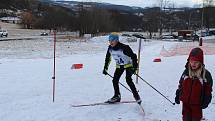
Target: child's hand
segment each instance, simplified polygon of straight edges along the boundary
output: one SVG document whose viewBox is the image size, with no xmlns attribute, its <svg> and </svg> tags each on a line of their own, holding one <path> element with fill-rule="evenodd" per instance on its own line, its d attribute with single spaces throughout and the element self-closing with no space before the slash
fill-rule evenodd
<svg viewBox="0 0 215 121">
<path fill-rule="evenodd" d="M 178 104 L 180 104 L 179 96 L 177 94 L 175 98 L 175 103 Z"/>
</svg>

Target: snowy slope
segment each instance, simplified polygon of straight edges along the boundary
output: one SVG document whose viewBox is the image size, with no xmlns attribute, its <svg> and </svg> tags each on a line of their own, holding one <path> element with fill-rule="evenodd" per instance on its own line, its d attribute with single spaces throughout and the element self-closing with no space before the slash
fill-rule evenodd
<svg viewBox="0 0 215 121">
<path fill-rule="evenodd" d="M 58 51 L 56 79 L 56 95 L 55 102 L 52 104 L 52 78 L 53 68 L 52 66 L 53 62 L 51 58 L 52 50 L 47 44 L 53 45 L 51 41 L 45 43 L 46 45 L 42 42 L 37 44 L 41 44 L 40 48 L 33 48 L 35 49 L 34 53 L 22 54 L 32 47 L 20 49 L 21 44 L 16 52 L 13 48 L 5 49 L 1 49 L 0 70 L 0 78 L 1 82 L 0 87 L 0 121 L 155 121 L 159 120 L 164 121 L 181 121 L 181 105 L 174 106 L 157 93 L 150 87 L 140 80 L 137 86 L 143 102 L 142 104 L 145 110 L 146 115 L 143 116 L 137 104 L 125 104 L 102 106 L 87 107 L 77 108 L 71 107 L 71 104 L 85 104 L 104 101 L 113 96 L 113 91 L 111 79 L 110 77 L 102 75 L 102 71 L 103 67 L 106 50 L 108 45 L 106 41 L 107 37 L 99 37 L 88 41 L 87 43 L 57 43 L 58 47 Z M 177 56 L 165 58 L 161 56 L 162 62 L 160 63 L 155 63 L 151 61 L 155 58 L 160 57 L 159 53 L 163 46 L 168 47 L 174 46 L 175 42 L 149 41 L 151 42 L 143 43 L 141 55 L 140 75 L 152 85 L 165 95 L 171 100 L 174 101 L 175 91 L 177 87 L 180 76 L 183 71 L 187 56 Z M 213 77 L 215 78 L 214 55 L 206 55 L 205 60 L 206 68 L 211 72 Z M 215 117 L 213 113 L 215 110 L 215 100 L 213 97 L 212 104 L 204 111 L 205 117 L 208 121 L 214 121 Z M 133 100 L 132 94 L 121 86 L 120 88 L 122 96 L 122 100 Z M 70 67 L 75 63 L 84 63 L 84 68 L 79 70 L 72 70 Z M 112 62 L 109 69 L 109 73 L 113 74 L 115 65 L 116 63 Z M 137 43 L 127 43 L 137 52 Z M 127 86 L 123 75 L 120 81 Z M 10 52 L 10 55 L 2 54 Z M 38 51 L 41 49 L 47 51 Z M 93 49 L 90 49 L 94 47 L 98 47 Z"/>
</svg>

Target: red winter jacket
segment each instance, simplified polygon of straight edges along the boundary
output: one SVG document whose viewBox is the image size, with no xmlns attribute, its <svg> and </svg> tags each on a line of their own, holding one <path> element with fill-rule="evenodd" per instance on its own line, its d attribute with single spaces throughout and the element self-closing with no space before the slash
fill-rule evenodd
<svg viewBox="0 0 215 121">
<path fill-rule="evenodd" d="M 200 105 L 203 107 L 201 108 L 206 108 L 210 102 L 212 97 L 212 93 L 211 95 L 212 89 L 212 85 L 213 83 L 211 75 L 209 71 L 205 70 L 205 76 L 206 80 L 201 79 L 197 78 L 190 78 L 188 75 L 188 69 L 186 69 L 182 75 L 180 80 L 178 88 L 176 92 L 176 95 L 179 95 L 179 99 L 184 103 L 191 104 L 195 104 Z"/>
</svg>

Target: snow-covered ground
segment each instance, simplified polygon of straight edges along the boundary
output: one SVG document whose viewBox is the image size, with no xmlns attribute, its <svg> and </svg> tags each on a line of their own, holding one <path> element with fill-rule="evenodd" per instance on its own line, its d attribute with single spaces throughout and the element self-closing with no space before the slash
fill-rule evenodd
<svg viewBox="0 0 215 121">
<path fill-rule="evenodd" d="M 211 36 L 202 37 L 203 41 L 204 42 L 215 43 L 215 35 Z"/>
<path fill-rule="evenodd" d="M 143 102 L 142 102 L 145 112 L 145 117 L 142 113 L 137 104 L 122 104 L 101 106 L 85 107 L 77 108 L 70 106 L 73 104 L 85 104 L 105 101 L 113 95 L 113 91 L 111 78 L 102 74 L 105 55 L 108 44 L 107 37 L 100 37 L 84 42 L 57 42 L 57 46 L 56 81 L 56 88 L 55 103 L 52 102 L 52 92 L 53 60 L 53 40 L 40 40 L 0 41 L 0 99 L 0 121 L 155 121 L 159 120 L 164 121 L 181 121 L 181 105 L 176 105 L 174 106 L 141 80 L 136 84 Z M 177 42 L 155 41 L 144 42 L 142 45 L 140 69 L 140 75 L 152 85 L 166 96 L 172 101 L 174 101 L 175 93 L 181 73 L 182 73 L 186 62 L 187 56 L 161 57 L 162 62 L 154 64 L 153 59 L 159 57 L 163 45 L 168 48 L 177 44 Z M 215 100 L 213 97 L 212 102 L 206 110 L 204 110 L 204 114 L 207 121 L 215 121 Z M 206 67 L 211 73 L 214 79 L 215 77 L 215 70 L 214 65 L 215 55 L 205 55 L 205 61 Z M 122 100 L 134 100 L 131 93 L 122 87 L 120 87 L 122 96 Z M 72 70 L 71 67 L 75 63 L 83 63 L 84 65 L 83 69 L 77 70 Z M 109 73 L 113 74 L 115 68 L 115 62 L 112 62 L 109 69 Z M 138 43 L 125 43 L 128 44 L 137 52 Z M 125 80 L 125 75 L 123 75 L 120 81 L 127 86 Z"/>
</svg>

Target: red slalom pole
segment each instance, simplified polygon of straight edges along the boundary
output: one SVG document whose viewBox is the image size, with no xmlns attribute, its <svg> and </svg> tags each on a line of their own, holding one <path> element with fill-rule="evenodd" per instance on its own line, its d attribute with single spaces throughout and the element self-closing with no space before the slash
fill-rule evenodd
<svg viewBox="0 0 215 121">
<path fill-rule="evenodd" d="M 55 82 L 56 68 L 56 30 L 54 30 L 54 51 L 53 64 L 53 78 L 52 76 L 53 82 L 53 103 L 55 100 Z"/>
</svg>

